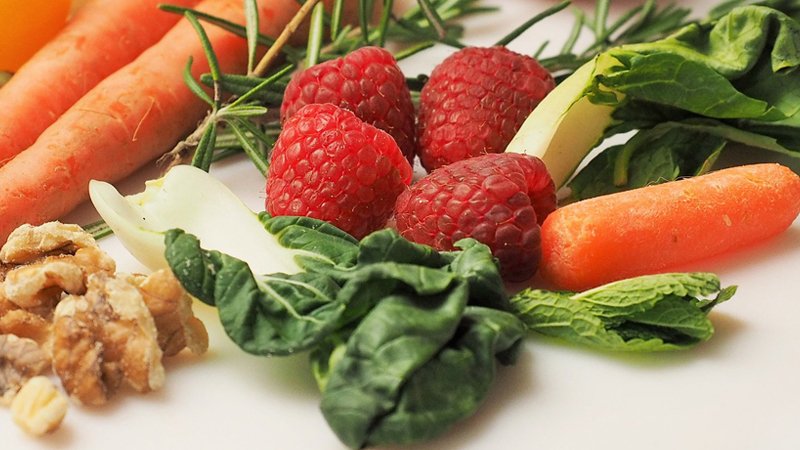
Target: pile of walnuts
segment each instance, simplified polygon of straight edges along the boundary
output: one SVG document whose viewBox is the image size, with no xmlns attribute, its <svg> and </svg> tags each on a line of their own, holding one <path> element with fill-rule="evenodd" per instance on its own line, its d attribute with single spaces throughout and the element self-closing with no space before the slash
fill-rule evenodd
<svg viewBox="0 0 800 450">
<path fill-rule="evenodd" d="M 98 247 L 94 239 L 79 226 L 52 222 L 39 226 L 23 225 L 12 233 L 0 251 L 0 404 L 11 404 L 15 396 L 29 380 L 52 369 L 71 398 L 83 405 L 102 405 L 124 384 L 142 393 L 161 388 L 165 375 L 161 357 L 174 355 L 186 348 L 197 354 L 205 352 L 208 346 L 208 336 L 204 326 L 191 310 L 191 300 L 170 271 L 159 271 L 146 276 L 117 274 L 115 262 Z"/>
</svg>

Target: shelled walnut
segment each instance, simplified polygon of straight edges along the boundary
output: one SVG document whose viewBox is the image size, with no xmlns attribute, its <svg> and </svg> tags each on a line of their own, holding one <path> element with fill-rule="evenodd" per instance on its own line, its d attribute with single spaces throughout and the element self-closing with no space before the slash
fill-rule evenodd
<svg viewBox="0 0 800 450">
<path fill-rule="evenodd" d="M 9 334 L 2 334 L 0 338 L 0 404 L 9 404 L 23 384 L 31 378 L 42 373 L 50 367 L 49 357 L 41 350 L 35 341 Z"/>
<path fill-rule="evenodd" d="M 194 353 L 204 353 L 208 347 L 208 335 L 203 324 L 193 315 L 191 298 L 169 271 L 159 271 L 149 275 L 115 274 L 116 264 L 96 243 L 92 237 L 78 226 L 54 222 L 35 227 L 25 225 L 14 231 L 0 250 L 0 403 L 9 403 L 25 382 L 52 367 L 70 397 L 85 405 L 102 405 L 124 384 L 141 393 L 163 387 L 165 375 L 162 358 L 176 354 L 186 347 Z M 48 431 L 60 424 L 61 402 L 53 409 L 51 403 L 42 404 L 42 415 L 23 399 L 19 401 L 34 418 L 20 425 L 27 426 L 35 433 Z"/>
<path fill-rule="evenodd" d="M 80 294 L 86 291 L 85 283 L 88 275 L 98 272 L 114 273 L 116 267 L 113 259 L 99 249 L 94 239 L 77 225 L 70 225 L 57 222 L 52 222 L 36 227 L 24 225 L 13 231 L 0 251 L 0 261 L 4 266 L 5 272 L 0 293 L 8 300 L 22 308 L 39 308 L 52 309 L 64 292 L 71 294 Z"/>
<path fill-rule="evenodd" d="M 73 255 L 80 249 L 96 247 L 96 243 L 93 237 L 77 225 L 54 222 L 49 222 L 42 225 L 34 226 L 26 224 L 22 225 L 12 232 L 0 251 L 0 261 L 6 264 L 28 264 L 47 256 L 62 255 L 68 254 Z"/>
<path fill-rule="evenodd" d="M 65 417 L 68 407 L 67 399 L 60 393 L 56 387 L 46 376 L 36 376 L 27 381 L 13 400 L 10 406 L 13 420 L 27 432 L 37 436 L 41 436 L 58 428 Z"/>
<path fill-rule="evenodd" d="M 18 337 L 30 339 L 34 341 L 49 353 L 48 349 L 50 345 L 51 332 L 52 324 L 50 320 L 38 314 L 22 309 L 15 309 L 8 311 L 0 316 L 0 334 L 10 334 Z"/>
<path fill-rule="evenodd" d="M 204 353 L 208 347 L 208 334 L 202 322 L 194 316 L 192 309 L 192 300 L 171 272 L 163 269 L 146 276 L 138 274 L 128 276 L 128 280 L 133 284 L 138 287 L 143 296 L 145 303 L 153 316 L 158 332 L 159 345 L 165 356 L 171 356 L 176 354 L 184 348 L 188 348 L 192 353 L 199 354 Z"/>
<path fill-rule="evenodd" d="M 53 222 L 38 226 L 23 225 L 14 231 L 0 250 L 0 263 L 2 267 L 2 280 L 0 284 L 0 332 L 33 339 L 49 354 L 53 311 L 64 294 L 79 294 L 85 292 L 87 275 L 98 272 L 111 273 L 115 272 L 115 262 L 97 246 L 95 240 L 78 226 Z"/>
<path fill-rule="evenodd" d="M 87 293 L 82 296 L 68 296 L 58 304 L 54 318 L 53 366 L 68 393 L 79 402 L 90 405 L 104 404 L 124 381 L 138 392 L 147 392 L 161 387 L 164 382 L 164 369 L 161 362 L 162 352 L 158 345 L 158 333 L 152 316 L 146 306 L 139 290 L 127 281 L 102 274 L 95 274 L 89 277 Z"/>
</svg>

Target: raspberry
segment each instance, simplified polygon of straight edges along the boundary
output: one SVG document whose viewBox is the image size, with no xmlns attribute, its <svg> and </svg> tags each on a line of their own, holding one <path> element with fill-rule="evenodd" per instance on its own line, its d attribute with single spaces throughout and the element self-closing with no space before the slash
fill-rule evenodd
<svg viewBox="0 0 800 450">
<path fill-rule="evenodd" d="M 373 231 L 382 228 L 391 214 L 396 198 L 411 181 L 412 169 L 395 142 L 388 134 L 362 121 L 352 113 L 331 104 L 313 104 L 304 107 L 286 121 L 273 149 L 266 187 L 266 209 L 272 215 L 307 216 L 328 221 L 359 239 Z"/>
<path fill-rule="evenodd" d="M 541 159 L 521 154 L 502 153 L 485 155 L 461 161 L 436 169 L 399 196 L 395 209 L 396 228 L 403 237 L 418 243 L 426 244 L 441 250 L 452 250 L 454 243 L 463 238 L 471 237 L 489 246 L 499 262 L 503 277 L 512 281 L 521 281 L 535 275 L 540 257 L 540 226 L 546 216 L 556 208 L 556 201 L 554 184 Z"/>
<path fill-rule="evenodd" d="M 419 153 L 422 164 L 428 171 L 453 162 L 487 153 L 502 153 L 526 118 L 546 95 L 555 87 L 554 79 L 534 58 L 518 54 L 503 47 L 480 48 L 473 47 L 460 50 L 446 59 L 433 70 L 429 80 L 421 91 L 419 114 Z"/>
<path fill-rule="evenodd" d="M 404 76 L 391 53 L 379 47 L 364 47 L 339 58 L 316 65 L 296 74 L 285 89 L 284 98 L 281 108 L 281 117 L 284 122 L 305 105 L 317 103 L 332 103 L 353 112 L 364 121 L 385 131 L 391 135 L 409 161 L 413 161 L 416 145 L 415 112 L 410 93 Z"/>
</svg>

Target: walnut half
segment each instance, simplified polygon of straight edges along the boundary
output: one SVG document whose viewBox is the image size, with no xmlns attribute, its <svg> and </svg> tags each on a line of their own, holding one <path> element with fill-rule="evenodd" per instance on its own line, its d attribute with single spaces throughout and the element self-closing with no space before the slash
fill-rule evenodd
<svg viewBox="0 0 800 450">
<path fill-rule="evenodd" d="M 79 402 L 88 405 L 99 405 L 105 403 L 123 381 L 139 392 L 145 392 L 160 388 L 164 382 L 164 369 L 161 362 L 162 352 L 158 344 L 158 335 L 154 321 L 138 289 L 127 281 L 102 273 L 89 276 L 86 295 L 81 296 L 69 295 L 57 305 L 54 318 L 53 366 L 68 393 Z"/>
<path fill-rule="evenodd" d="M 208 334 L 202 322 L 194 316 L 192 309 L 192 299 L 182 287 L 171 271 L 163 269 L 146 276 L 142 275 L 130 275 L 128 280 L 139 288 L 147 306 L 154 318 L 158 333 L 159 344 L 165 356 L 173 356 L 185 348 L 189 348 L 192 353 L 201 354 L 208 349 Z"/>
<path fill-rule="evenodd" d="M 116 268 L 114 260 L 99 248 L 92 236 L 76 225 L 63 224 L 59 222 L 51 222 L 38 226 L 23 225 L 12 232 L 0 251 L 0 261 L 3 265 L 4 277 L 0 292 L 6 299 L 22 308 L 30 309 L 36 308 L 52 310 L 64 292 L 71 294 L 82 294 L 85 290 L 86 279 L 89 274 L 102 271 L 113 274 Z"/>
</svg>

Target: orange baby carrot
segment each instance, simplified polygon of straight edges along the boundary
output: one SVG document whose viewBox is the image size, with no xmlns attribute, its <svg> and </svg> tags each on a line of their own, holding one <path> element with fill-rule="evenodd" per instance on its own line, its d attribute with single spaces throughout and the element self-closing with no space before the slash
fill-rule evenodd
<svg viewBox="0 0 800 450">
<path fill-rule="evenodd" d="M 207 105 L 197 98 L 183 83 L 182 71 L 189 57 L 194 57 L 194 75 L 208 70 L 206 59 L 196 32 L 188 21 L 182 21 L 153 46 L 131 63 L 105 79 L 83 97 L 46 130 L 32 146 L 21 153 L 0 169 L 0 242 L 4 241 L 11 231 L 23 223 L 40 223 L 58 218 L 87 198 L 89 180 L 96 179 L 113 182 L 121 179 L 169 149 L 192 129 L 205 114 Z M 207 25 L 206 30 L 218 56 L 222 71 L 241 73 L 246 67 L 247 52 L 245 40 L 215 26 Z M 295 0 L 259 0 L 262 33 L 274 36 L 280 32 L 300 6 Z M 197 9 L 237 23 L 245 23 L 242 0 L 205 0 Z"/>
<path fill-rule="evenodd" d="M 163 0 L 94 0 L 80 8 L 63 30 L 49 43 L 37 52 L 12 78 L 0 91 L 0 166 L 33 143 L 40 134 L 83 95 L 108 75 L 130 62 L 143 51 L 158 41 L 181 17 L 161 11 L 156 6 Z M 170 0 L 170 3 L 193 7 L 200 0 Z"/>
<path fill-rule="evenodd" d="M 800 212 L 800 177 L 787 168 L 777 164 L 755 164 L 721 170 L 697 177 L 642 188 L 573 203 L 557 210 L 546 219 L 541 230 L 542 257 L 540 272 L 544 278 L 561 288 L 579 291 L 624 278 L 662 271 L 671 267 L 741 248 L 778 234 L 790 226 Z"/>
</svg>

